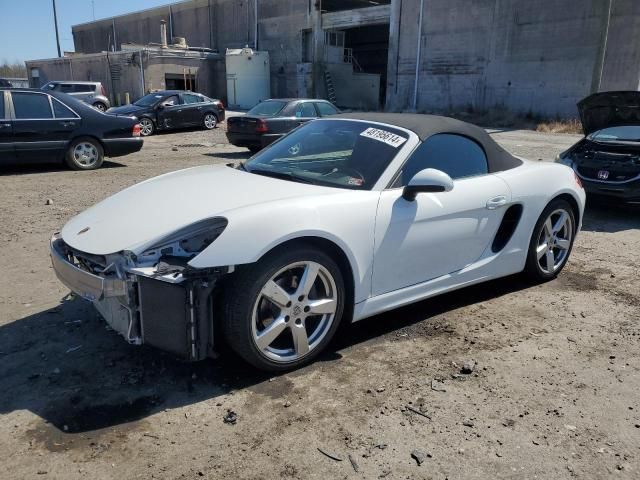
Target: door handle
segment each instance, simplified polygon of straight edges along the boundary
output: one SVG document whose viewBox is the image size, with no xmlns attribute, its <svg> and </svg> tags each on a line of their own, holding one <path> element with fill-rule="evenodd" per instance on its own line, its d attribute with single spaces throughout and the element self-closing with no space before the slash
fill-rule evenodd
<svg viewBox="0 0 640 480">
<path fill-rule="evenodd" d="M 506 196 L 502 195 L 494 197 L 486 202 L 486 208 L 490 210 L 493 210 L 503 206 L 507 204 L 507 200 Z"/>
<path fill-rule="evenodd" d="M 69 122 L 61 122 L 61 125 L 64 127 L 68 127 L 77 125 L 76 124 L 76 123 L 72 121 L 67 121 Z"/>
<path fill-rule="evenodd" d="M 0 128 L 6 128 L 4 127 L 8 128 L 11 127 L 11 123 L 0 123 Z"/>
</svg>

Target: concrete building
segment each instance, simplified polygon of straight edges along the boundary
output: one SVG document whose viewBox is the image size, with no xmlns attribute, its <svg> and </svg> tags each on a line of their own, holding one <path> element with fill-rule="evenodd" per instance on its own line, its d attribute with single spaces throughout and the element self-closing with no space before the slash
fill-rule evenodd
<svg viewBox="0 0 640 480">
<path fill-rule="evenodd" d="M 50 81 L 57 80 L 81 80 L 100 81 L 105 88 L 113 104 L 117 105 L 125 103 L 127 97 L 132 101 L 151 91 L 166 89 L 183 89 L 197 91 L 213 97 L 225 87 L 217 82 L 224 77 L 224 63 L 220 61 L 222 57 L 216 53 L 192 51 L 169 47 L 141 46 L 131 44 L 123 45 L 123 49 L 115 52 L 105 52 L 86 54 L 70 55 L 60 58 L 30 61 L 26 62 L 31 87 L 39 87 Z"/>
<path fill-rule="evenodd" d="M 274 97 L 307 96 L 329 97 L 343 107 L 368 109 L 446 111 L 464 109 L 485 110 L 500 106 L 514 111 L 550 116 L 576 116 L 576 101 L 594 91 L 615 89 L 638 90 L 640 82 L 640 1 L 634 0 L 192 0 L 72 27 L 76 51 L 87 54 L 121 50 L 129 44 L 147 45 L 161 43 L 160 22 L 166 20 L 169 44 L 183 37 L 189 46 L 218 52 L 247 46 L 270 52 L 271 92 Z M 226 98 L 226 86 L 223 62 L 212 61 L 209 65 L 211 96 Z"/>
</svg>

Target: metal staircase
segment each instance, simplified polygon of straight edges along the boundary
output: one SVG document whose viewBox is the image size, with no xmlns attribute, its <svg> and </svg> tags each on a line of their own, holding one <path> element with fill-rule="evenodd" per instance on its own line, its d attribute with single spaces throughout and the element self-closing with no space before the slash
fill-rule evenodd
<svg viewBox="0 0 640 480">
<path fill-rule="evenodd" d="M 331 74 L 329 70 L 325 70 L 324 77 L 328 100 L 333 103 L 336 103 L 337 98 L 336 97 L 335 89 L 333 81 Z"/>
</svg>

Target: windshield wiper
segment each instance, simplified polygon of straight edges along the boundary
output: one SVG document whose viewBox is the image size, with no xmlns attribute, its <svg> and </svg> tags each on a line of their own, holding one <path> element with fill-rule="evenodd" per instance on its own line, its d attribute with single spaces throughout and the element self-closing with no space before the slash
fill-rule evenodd
<svg viewBox="0 0 640 480">
<path fill-rule="evenodd" d="M 309 184 L 314 184 L 314 182 L 309 179 L 297 175 L 291 172 L 272 171 L 268 170 L 258 169 L 253 169 L 251 170 L 247 170 L 251 173 L 286 180 Z"/>
</svg>

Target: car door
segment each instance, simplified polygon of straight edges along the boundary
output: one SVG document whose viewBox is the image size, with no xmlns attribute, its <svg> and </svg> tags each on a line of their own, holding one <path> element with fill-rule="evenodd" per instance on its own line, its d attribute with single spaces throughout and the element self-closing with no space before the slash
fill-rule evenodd
<svg viewBox="0 0 640 480">
<path fill-rule="evenodd" d="M 13 136 L 15 148 L 15 155 L 18 160 L 57 160 L 61 159 L 72 136 L 80 121 L 79 117 L 68 108 L 44 92 L 11 92 L 13 108 Z M 58 113 L 58 119 L 54 114 L 54 102 L 58 102 L 55 109 Z"/>
<path fill-rule="evenodd" d="M 322 102 L 314 102 L 320 116 L 323 117 L 332 116 L 341 112 L 329 102 L 324 101 Z"/>
<path fill-rule="evenodd" d="M 9 109 L 5 107 L 8 103 L 5 99 L 5 95 L 9 94 L 0 90 L 0 161 L 10 161 L 15 160 L 15 153 L 13 139 L 12 121 L 9 114 Z"/>
<path fill-rule="evenodd" d="M 72 95 L 76 98 L 87 103 L 92 103 L 93 99 L 95 96 L 95 85 L 89 84 L 71 84 L 72 90 Z"/>
<path fill-rule="evenodd" d="M 199 95 L 186 93 L 182 95 L 184 106 L 183 112 L 184 126 L 191 126 L 200 125 L 204 114 L 203 110 L 204 104 L 204 99 Z"/>
<path fill-rule="evenodd" d="M 420 145 L 405 164 L 391 188 L 382 192 L 376 220 L 372 295 L 378 295 L 425 282 L 460 270 L 480 259 L 496 234 L 506 207 L 511 199 L 511 192 L 507 184 L 497 176 L 489 174 L 485 153 L 480 146 L 472 140 L 458 135 L 441 134 L 431 137 Z M 427 168 L 435 168 L 449 174 L 454 181 L 454 189 L 449 192 L 419 194 L 414 201 L 407 201 L 402 196 L 402 189 L 417 172 Z"/>
<path fill-rule="evenodd" d="M 319 116 L 313 102 L 309 102 L 305 101 L 298 104 L 295 112 L 295 117 L 292 121 L 292 129 L 297 127 L 317 118 Z"/>
<path fill-rule="evenodd" d="M 167 97 L 161 101 L 157 108 L 158 124 L 161 129 L 170 129 L 182 127 L 184 114 L 183 112 L 184 106 L 179 95 L 175 94 Z"/>
</svg>

